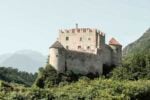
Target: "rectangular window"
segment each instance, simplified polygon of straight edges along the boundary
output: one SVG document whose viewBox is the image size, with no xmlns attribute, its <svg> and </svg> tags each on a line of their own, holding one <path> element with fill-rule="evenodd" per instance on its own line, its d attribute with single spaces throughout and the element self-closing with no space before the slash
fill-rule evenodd
<svg viewBox="0 0 150 100">
<path fill-rule="evenodd" d="M 83 32 L 86 32 L 86 29 L 83 29 Z"/>
<path fill-rule="evenodd" d="M 66 37 L 67 42 L 69 39 L 69 37 Z"/>
<path fill-rule="evenodd" d="M 87 46 L 88 51 L 90 48 L 90 46 Z"/>
<path fill-rule="evenodd" d="M 66 46 L 66 49 L 69 49 L 69 46 Z"/>
<path fill-rule="evenodd" d="M 78 49 L 81 49 L 81 46 L 78 46 Z"/>
<path fill-rule="evenodd" d="M 69 30 L 66 30 L 66 33 L 69 33 Z"/>
<path fill-rule="evenodd" d="M 80 33 L 80 29 L 77 29 L 77 32 Z"/>
<path fill-rule="evenodd" d="M 82 41 L 82 38 L 80 36 L 80 41 Z"/>
<path fill-rule="evenodd" d="M 92 38 L 88 38 L 89 42 L 91 39 Z"/>
<path fill-rule="evenodd" d="M 72 29 L 72 33 L 75 33 L 75 29 Z"/>
<path fill-rule="evenodd" d="M 92 32 L 91 28 L 90 30 L 89 28 L 89 32 Z"/>
</svg>

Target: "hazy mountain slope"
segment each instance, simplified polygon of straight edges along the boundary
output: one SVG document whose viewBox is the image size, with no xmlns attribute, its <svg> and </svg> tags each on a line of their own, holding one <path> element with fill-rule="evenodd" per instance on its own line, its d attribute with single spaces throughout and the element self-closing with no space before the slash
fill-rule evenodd
<svg viewBox="0 0 150 100">
<path fill-rule="evenodd" d="M 0 66 L 12 67 L 17 68 L 22 71 L 33 72 L 37 72 L 39 67 L 42 67 L 46 62 L 46 57 L 44 56 L 40 53 L 35 51 L 27 50 L 21 50 L 23 51 L 19 51 L 11 55 L 2 61 L 1 60 Z M 4 55 L 3 57 L 5 58 Z M 2 56 L 1 57 L 2 59 Z"/>
<path fill-rule="evenodd" d="M 1 63 L 5 60 L 11 56 L 11 54 L 3 54 L 1 55 L 0 56 L 0 63 Z"/>
<path fill-rule="evenodd" d="M 126 55 L 133 54 L 137 52 L 140 52 L 146 50 L 150 50 L 150 27 L 139 39 L 125 47 L 123 50 L 123 55 L 125 56 Z"/>
</svg>

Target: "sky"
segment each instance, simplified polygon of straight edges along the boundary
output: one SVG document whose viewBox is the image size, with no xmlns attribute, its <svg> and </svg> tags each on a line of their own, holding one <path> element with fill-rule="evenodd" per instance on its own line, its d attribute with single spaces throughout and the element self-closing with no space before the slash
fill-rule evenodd
<svg viewBox="0 0 150 100">
<path fill-rule="evenodd" d="M 99 29 L 105 33 L 107 42 L 108 42 L 111 37 L 115 37 L 123 46 L 123 47 L 139 38 L 150 26 L 150 0 L 0 0 L 0 54 L 17 52 L 15 51 L 26 49 L 38 51 L 46 55 L 48 54 L 48 50 L 50 46 L 55 42 L 58 35 L 58 30 L 61 29 L 74 28 L 76 23 L 78 23 L 79 27 L 91 28 L 95 28 Z"/>
</svg>

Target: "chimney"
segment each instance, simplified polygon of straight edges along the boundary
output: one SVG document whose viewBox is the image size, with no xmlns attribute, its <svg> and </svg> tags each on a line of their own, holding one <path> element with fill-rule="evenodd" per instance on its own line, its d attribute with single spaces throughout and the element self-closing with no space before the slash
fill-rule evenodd
<svg viewBox="0 0 150 100">
<path fill-rule="evenodd" d="M 78 29 L 78 24 L 76 22 L 76 29 Z"/>
</svg>

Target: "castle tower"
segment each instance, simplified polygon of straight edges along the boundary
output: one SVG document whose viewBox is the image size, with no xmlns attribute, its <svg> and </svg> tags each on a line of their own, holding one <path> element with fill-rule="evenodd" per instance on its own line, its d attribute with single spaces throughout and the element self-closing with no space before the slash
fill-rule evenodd
<svg viewBox="0 0 150 100">
<path fill-rule="evenodd" d="M 56 41 L 49 49 L 49 56 L 50 54 L 49 59 L 49 64 L 51 64 L 59 73 L 60 71 L 60 73 L 65 71 L 65 65 L 66 67 L 65 62 L 65 48 L 62 46 L 60 42 Z"/>
<path fill-rule="evenodd" d="M 102 48 L 105 44 L 105 34 L 103 32 L 99 31 L 97 33 L 96 39 L 97 37 L 97 48 Z"/>
<path fill-rule="evenodd" d="M 113 65 L 117 65 L 121 64 L 122 58 L 122 45 L 114 38 L 112 38 L 109 42 L 109 46 L 113 49 L 112 58 L 113 56 L 113 62 L 112 60 Z"/>
</svg>

